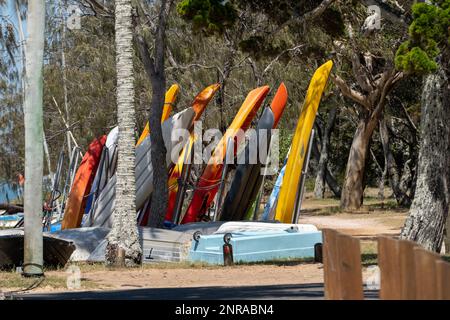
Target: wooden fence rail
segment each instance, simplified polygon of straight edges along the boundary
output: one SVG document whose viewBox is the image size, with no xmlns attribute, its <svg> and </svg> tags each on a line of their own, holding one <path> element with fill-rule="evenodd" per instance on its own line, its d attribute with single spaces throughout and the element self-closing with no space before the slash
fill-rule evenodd
<svg viewBox="0 0 450 320">
<path fill-rule="evenodd" d="M 378 264 L 380 272 L 380 283 L 379 298 L 385 300 L 432 300 L 437 299 L 450 300 L 450 263 L 443 261 L 440 255 L 423 249 L 413 242 L 382 236 L 378 238 Z M 356 238 L 331 229 L 323 229 L 323 250 L 325 298 L 335 300 L 355 300 L 364 299 L 361 257 L 360 240 Z"/>
</svg>

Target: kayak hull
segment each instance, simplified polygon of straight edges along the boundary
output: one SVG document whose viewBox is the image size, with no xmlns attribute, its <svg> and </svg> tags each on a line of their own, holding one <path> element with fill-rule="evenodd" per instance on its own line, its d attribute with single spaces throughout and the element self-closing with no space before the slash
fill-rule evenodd
<svg viewBox="0 0 450 320">
<path fill-rule="evenodd" d="M 62 229 L 67 229 L 76 228 L 80 226 L 85 207 L 86 199 L 91 187 L 100 159 L 103 147 L 106 141 L 106 136 L 102 136 L 101 138 L 96 139 L 92 142 L 83 158 L 79 168 L 76 173 L 75 177 L 67 203 L 62 223 Z"/>
<path fill-rule="evenodd" d="M 195 139 L 193 135 L 191 134 L 189 141 L 182 151 L 176 164 L 173 168 L 169 174 L 168 183 L 169 189 L 168 202 L 168 206 L 165 219 L 169 221 L 173 219 L 172 218 L 173 212 L 175 208 L 175 203 L 178 191 L 178 180 L 180 177 L 183 169 L 184 159 L 188 148 L 191 148 L 193 143 Z M 214 84 L 207 87 L 198 94 L 194 99 L 192 103 L 192 107 L 195 113 L 195 115 L 192 124 L 187 130 L 192 131 L 194 122 L 199 120 L 207 106 L 214 96 L 218 90 L 220 86 L 219 84 Z M 146 212 L 145 216 L 141 224 L 143 226 L 147 224 L 148 216 L 151 212 Z"/>
<path fill-rule="evenodd" d="M 227 143 L 230 138 L 234 139 L 239 129 L 244 131 L 248 129 L 259 108 L 267 95 L 269 90 L 269 86 L 264 86 L 253 90 L 249 93 L 234 119 L 215 149 L 198 183 L 190 204 L 182 220 L 182 224 L 199 221 L 210 206 L 218 190 L 218 182 L 222 174 L 223 160 L 226 154 Z M 236 155 L 237 146 L 234 146 L 234 155 Z"/>
<path fill-rule="evenodd" d="M 288 99 L 287 90 L 284 84 L 282 83 L 276 93 L 270 108 L 266 107 L 259 120 L 256 131 L 258 142 L 266 135 L 265 139 L 266 143 L 265 148 L 265 152 L 261 153 L 259 149 L 261 143 L 258 143 L 258 154 L 257 163 L 253 164 L 248 163 L 250 158 L 250 147 L 248 144 L 244 151 L 245 158 L 238 166 L 229 191 L 224 202 L 220 220 L 227 221 L 231 221 L 244 220 L 246 214 L 255 200 L 260 189 L 263 178 L 261 171 L 262 165 L 260 157 L 263 154 L 268 155 L 269 146 L 272 132 L 270 131 L 277 126 L 283 112 Z"/>
<path fill-rule="evenodd" d="M 163 107 L 163 111 L 161 119 L 161 123 L 162 123 L 168 119 L 171 113 L 179 92 L 179 87 L 177 84 L 173 84 L 167 91 L 165 95 L 165 102 Z M 140 145 L 144 140 L 150 133 L 150 129 L 148 121 L 145 127 L 139 138 L 137 144 L 136 142 L 136 146 Z"/>
<path fill-rule="evenodd" d="M 136 209 L 139 210 L 143 207 L 146 201 L 150 196 L 153 190 L 153 171 L 151 161 L 151 134 L 144 139 L 144 140 L 136 149 L 136 167 L 135 171 L 136 183 Z M 92 223 L 84 226 L 88 227 L 112 227 L 112 216 L 115 206 L 115 195 L 116 175 L 113 175 L 105 187 L 100 194 L 94 205 L 93 212 Z M 168 168 L 172 164 L 171 157 L 172 149 L 179 143 L 179 139 L 177 130 L 182 129 L 187 129 L 194 119 L 195 114 L 192 108 L 188 108 L 171 117 L 166 121 L 162 125 L 163 138 L 167 152 L 166 157 L 166 164 Z"/>
<path fill-rule="evenodd" d="M 292 222 L 294 215 L 294 209 L 303 167 L 307 156 L 307 151 L 311 133 L 322 95 L 328 80 L 329 74 L 333 65 L 332 61 L 328 61 L 316 70 L 311 80 L 297 125 L 286 166 L 283 182 L 281 186 L 278 203 L 276 209 L 275 219 L 281 222 L 288 223 Z"/>
</svg>

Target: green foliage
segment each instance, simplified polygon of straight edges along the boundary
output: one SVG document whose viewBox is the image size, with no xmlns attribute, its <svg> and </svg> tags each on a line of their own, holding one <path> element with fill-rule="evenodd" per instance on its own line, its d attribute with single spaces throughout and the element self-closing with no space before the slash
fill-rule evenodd
<svg viewBox="0 0 450 320">
<path fill-rule="evenodd" d="M 439 47 L 448 46 L 450 25 L 450 0 L 433 0 L 432 4 L 422 3 L 416 3 L 412 8 L 412 14 L 413 20 L 409 28 L 409 35 L 410 39 L 404 42 L 399 48 L 396 54 L 395 63 L 397 68 L 408 73 L 413 73 L 422 74 L 430 72 L 434 72 L 437 68 L 437 64 L 434 60 L 440 53 Z"/>
<path fill-rule="evenodd" d="M 410 50 L 410 41 L 405 41 L 399 48 L 395 60 L 396 67 L 409 73 L 413 73 L 424 74 L 429 72 L 433 72 L 437 69 L 437 65 L 435 61 L 431 59 L 427 52 L 423 50 L 419 47 L 413 47 Z"/>
<path fill-rule="evenodd" d="M 187 20 L 192 22 L 195 31 L 202 30 L 209 34 L 222 33 L 226 27 L 231 25 L 237 20 L 237 14 L 236 10 L 231 2 L 228 2 L 216 0 L 183 0 L 178 4 L 177 9 L 180 16 Z"/>
</svg>

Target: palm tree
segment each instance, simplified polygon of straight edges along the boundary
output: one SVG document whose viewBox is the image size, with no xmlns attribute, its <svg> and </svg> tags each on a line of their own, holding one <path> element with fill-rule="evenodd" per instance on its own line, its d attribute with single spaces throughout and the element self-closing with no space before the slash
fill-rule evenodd
<svg viewBox="0 0 450 320">
<path fill-rule="evenodd" d="M 42 203 L 43 199 L 42 190 L 43 166 L 43 62 L 44 40 L 45 16 L 45 0 L 34 0 L 28 2 L 28 12 L 27 23 L 28 35 L 26 43 L 26 71 L 24 108 L 25 132 L 25 174 L 24 211 L 25 216 L 24 223 L 25 234 L 24 239 L 24 276 L 31 276 L 43 275 L 43 249 L 42 226 Z"/>
<path fill-rule="evenodd" d="M 132 265 L 140 262 L 141 254 L 135 204 L 135 141 L 134 136 L 135 120 L 134 97 L 133 56 L 132 9 L 131 0 L 115 0 L 115 28 L 116 50 L 117 90 L 117 110 L 119 134 L 118 143 L 117 181 L 116 188 L 116 203 L 113 215 L 113 226 L 108 238 L 106 258 L 108 264 L 123 264 Z"/>
</svg>

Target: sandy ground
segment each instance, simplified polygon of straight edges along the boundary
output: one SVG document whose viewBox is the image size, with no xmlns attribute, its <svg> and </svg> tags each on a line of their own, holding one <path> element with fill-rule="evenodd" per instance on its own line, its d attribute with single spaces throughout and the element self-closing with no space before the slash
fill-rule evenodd
<svg viewBox="0 0 450 320">
<path fill-rule="evenodd" d="M 91 267 L 87 266 L 81 267 L 82 286 L 77 290 L 111 290 L 141 288 L 200 287 L 217 286 L 259 286 L 268 285 L 323 283 L 323 268 L 322 264 L 290 262 L 259 265 L 242 265 L 230 267 L 194 267 L 186 265 L 173 265 L 157 266 L 153 268 L 149 265 L 129 270 L 109 270 L 102 266 Z M 308 223 L 316 225 L 319 229 L 326 228 L 331 228 L 366 239 L 370 239 L 379 234 L 387 234 L 394 235 L 398 234 L 408 212 L 374 204 L 368 201 L 368 205 L 357 213 L 338 212 L 338 200 L 318 200 L 306 199 L 304 203 L 300 223 Z M 60 285 L 43 285 L 31 291 L 34 293 L 45 292 L 68 291 L 65 285 L 68 275 L 65 270 L 46 272 L 47 277 L 59 280 Z M 0 288 L 5 292 L 13 288 Z"/>
<path fill-rule="evenodd" d="M 311 224 L 315 224 L 319 229 L 328 228 L 335 229 L 345 233 L 364 238 L 371 238 L 381 234 L 388 235 L 398 235 L 406 217 L 404 214 L 391 214 L 387 216 L 384 214 L 357 214 L 359 215 L 343 213 L 337 216 L 302 216 L 300 219 L 300 223 Z"/>
<path fill-rule="evenodd" d="M 189 268 L 179 269 L 175 267 L 166 269 L 153 269 L 147 268 L 124 272 L 122 270 L 114 271 L 95 271 L 82 273 L 82 278 L 90 282 L 95 282 L 99 287 L 94 289 L 126 289 L 150 287 L 155 288 L 190 287 L 231 286 L 240 286 L 286 284 L 295 284 L 318 283 L 323 282 L 323 265 L 309 263 L 288 266 L 266 265 L 237 266 L 229 268 Z"/>
</svg>

